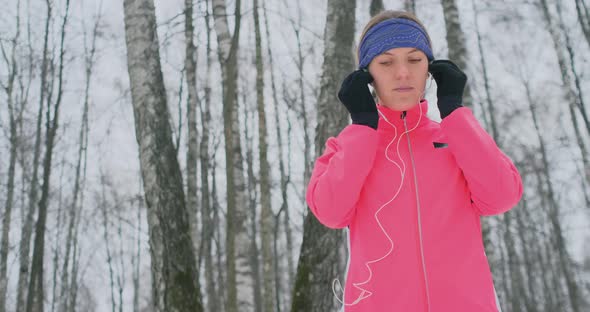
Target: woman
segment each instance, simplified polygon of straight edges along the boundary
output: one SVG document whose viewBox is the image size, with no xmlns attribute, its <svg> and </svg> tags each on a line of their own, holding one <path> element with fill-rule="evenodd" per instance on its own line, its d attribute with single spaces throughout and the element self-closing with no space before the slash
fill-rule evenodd
<svg viewBox="0 0 590 312">
<path fill-rule="evenodd" d="M 352 124 L 343 129 L 337 137 L 328 139 L 323 155 L 317 159 L 307 191 L 306 198 L 311 210 L 320 222 L 331 228 L 348 228 L 350 255 L 343 302 L 345 311 L 381 311 L 476 312 L 498 311 L 492 277 L 483 247 L 480 217 L 504 213 L 515 206 L 523 195 L 520 175 L 510 159 L 501 151 L 475 118 L 470 109 L 462 106 L 462 95 L 467 78 L 458 66 L 447 60 L 434 60 L 429 37 L 423 26 L 414 15 L 404 12 L 386 11 L 373 17 L 364 30 L 358 52 L 359 68 L 345 78 L 338 96 L 350 113 Z M 429 71 L 437 85 L 437 103 L 442 121 L 437 123 L 427 118 L 428 102 L 423 99 Z M 372 84 L 380 101 L 376 105 L 367 84 Z"/>
</svg>

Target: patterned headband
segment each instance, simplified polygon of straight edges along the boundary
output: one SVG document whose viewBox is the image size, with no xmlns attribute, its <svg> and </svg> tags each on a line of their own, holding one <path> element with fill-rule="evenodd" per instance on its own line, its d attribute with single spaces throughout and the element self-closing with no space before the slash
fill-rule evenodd
<svg viewBox="0 0 590 312">
<path fill-rule="evenodd" d="M 434 59 L 428 39 L 425 30 L 417 23 L 411 20 L 404 18 L 393 18 L 381 22 L 372 27 L 366 34 L 360 45 L 359 54 L 359 69 L 367 68 L 373 58 L 393 48 L 406 47 L 413 47 L 418 49 L 425 53 L 430 62 Z"/>
</svg>

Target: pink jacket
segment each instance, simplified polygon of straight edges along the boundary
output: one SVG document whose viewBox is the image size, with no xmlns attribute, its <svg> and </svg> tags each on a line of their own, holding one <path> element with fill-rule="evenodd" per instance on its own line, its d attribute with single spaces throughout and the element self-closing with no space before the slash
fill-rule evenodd
<svg viewBox="0 0 590 312">
<path fill-rule="evenodd" d="M 425 101 L 403 114 L 378 104 L 380 117 L 377 131 L 364 125 L 349 125 L 335 138 L 327 139 L 325 153 L 317 159 L 307 191 L 306 199 L 312 212 L 323 225 L 332 228 L 348 227 L 350 256 L 344 294 L 345 312 L 397 311 L 426 312 L 498 312 L 492 277 L 483 246 L 480 217 L 506 212 L 518 203 L 523 191 L 520 175 L 510 159 L 503 153 L 474 117 L 470 109 L 463 107 L 456 110 L 439 124 L 425 117 L 429 105 Z"/>
</svg>

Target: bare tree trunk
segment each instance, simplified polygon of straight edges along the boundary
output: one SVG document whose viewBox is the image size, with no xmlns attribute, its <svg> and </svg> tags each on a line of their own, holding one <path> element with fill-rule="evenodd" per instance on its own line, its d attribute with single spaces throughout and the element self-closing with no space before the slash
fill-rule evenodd
<svg viewBox="0 0 590 312">
<path fill-rule="evenodd" d="M 75 312 L 77 307 L 78 281 L 79 263 L 79 259 L 80 249 L 78 245 L 78 233 L 80 218 L 78 217 L 75 228 L 75 236 L 73 246 L 72 267 L 72 271 L 70 284 L 69 301 L 68 308 L 69 308 L 68 312 Z"/>
<path fill-rule="evenodd" d="M 223 107 L 227 192 L 226 266 L 227 274 L 227 312 L 234 312 L 238 311 L 238 304 L 249 306 L 251 301 L 252 281 L 250 277 L 248 265 L 249 259 L 249 237 L 247 231 L 247 200 L 239 130 L 239 118 L 235 115 L 238 110 L 237 99 L 237 83 L 238 73 L 237 58 L 240 28 L 241 12 L 241 0 L 236 0 L 235 5 L 235 18 L 233 36 L 229 32 L 226 10 L 225 0 L 213 0 L 214 27 L 217 33 L 219 61 L 222 65 L 223 91 Z M 238 286 L 241 290 L 238 294 Z"/>
<path fill-rule="evenodd" d="M 224 270 L 222 270 L 223 266 L 222 257 L 222 251 L 224 250 L 221 243 L 222 239 L 222 232 L 220 226 L 215 226 L 215 235 L 213 239 L 215 240 L 216 253 L 217 277 L 217 284 L 218 288 L 217 292 L 220 299 L 219 303 L 223 304 L 222 310 L 227 312 L 227 305 L 228 307 L 226 284 L 227 278 L 224 277 Z M 221 221 L 219 215 L 220 206 L 218 201 L 216 181 L 216 164 L 211 168 L 212 170 L 211 174 L 212 180 L 212 189 L 211 194 L 212 198 L 213 218 L 213 224 L 221 224 Z M 213 156 L 212 159 L 216 159 Z M 225 272 L 225 273 L 227 277 L 227 272 Z"/>
<path fill-rule="evenodd" d="M 258 180 L 254 173 L 253 147 L 254 141 L 249 130 L 255 127 L 247 123 L 244 128 L 246 155 L 248 202 L 250 234 L 250 250 L 249 250 L 251 273 L 253 281 L 253 292 L 252 294 L 254 311 L 263 311 L 262 300 L 263 289 L 262 289 L 260 261 L 260 253 L 258 245 L 258 225 L 257 220 Z M 248 106 L 248 95 L 244 92 L 242 93 L 243 111 L 243 115 L 246 122 L 254 119 L 250 114 L 251 110 Z M 243 306 L 242 309 L 250 309 Z"/>
<path fill-rule="evenodd" d="M 69 276 L 69 264 L 71 249 L 75 238 L 77 220 L 79 219 L 79 212 L 82 203 L 78 199 L 81 195 L 82 176 L 85 176 L 85 165 L 83 173 L 82 170 L 85 163 L 85 158 L 88 140 L 88 121 L 89 99 L 90 87 L 95 59 L 96 45 L 96 39 L 98 35 L 99 27 L 101 20 L 100 12 L 94 24 L 92 33 L 90 50 L 86 45 L 86 31 L 84 31 L 85 65 L 85 93 L 82 114 L 82 119 L 79 137 L 78 156 L 75 173 L 74 183 L 73 198 L 72 202 L 69 206 L 69 216 L 68 214 L 69 223 L 67 229 L 66 246 L 62 271 L 62 276 L 60 296 L 60 311 L 69 311 L 68 304 L 71 298 L 66 295 L 70 293 Z"/>
<path fill-rule="evenodd" d="M 4 52 L 4 48 L 1 42 L 4 59 L 8 62 L 6 65 L 9 70 L 7 85 L 2 85 L 6 92 L 9 117 L 10 138 L 9 167 L 8 169 L 6 189 L 6 200 L 2 225 L 2 236 L 0 246 L 0 312 L 6 311 L 7 271 L 7 264 L 9 244 L 10 239 L 9 237 L 12 210 L 13 206 L 15 171 L 19 139 L 18 129 L 20 112 L 17 111 L 13 95 L 14 85 L 18 70 L 18 65 L 16 59 L 16 50 L 20 35 L 20 1 L 17 2 L 16 32 L 11 41 L 12 44 L 11 49 L 10 61 L 8 61 L 9 57 Z M 18 110 L 22 110 L 22 106 Z"/>
<path fill-rule="evenodd" d="M 468 57 L 465 41 L 464 34 L 462 30 L 456 0 L 441 0 L 446 28 L 446 38 L 448 45 L 448 58 L 456 64 L 459 68 L 466 69 Z M 463 105 L 473 108 L 473 99 L 471 93 L 469 83 L 465 87 L 463 98 Z"/>
<path fill-rule="evenodd" d="M 299 76 L 298 78 L 300 94 L 301 118 L 303 122 L 304 142 L 305 142 L 304 149 L 304 185 L 307 185 L 311 176 L 312 165 L 312 145 L 310 136 L 308 128 L 310 128 L 308 115 L 304 93 L 303 74 L 303 65 L 304 59 L 303 59 L 301 43 L 299 30 L 297 30 L 296 33 L 298 45 L 298 57 L 299 61 L 298 64 Z"/>
<path fill-rule="evenodd" d="M 590 13 L 583 0 L 575 0 L 576 4 L 576 9 L 579 21 L 583 31 L 586 40 L 589 45 L 590 45 Z"/>
<path fill-rule="evenodd" d="M 293 259 L 293 238 L 291 228 L 291 224 L 287 189 L 289 181 L 286 172 L 284 160 L 282 130 L 280 118 L 279 109 L 278 93 L 275 82 L 275 78 L 273 66 L 273 60 L 271 46 L 271 39 L 268 22 L 267 10 L 264 1 L 263 5 L 265 25 L 265 32 L 267 43 L 267 53 L 269 61 L 269 69 L 271 77 L 271 88 L 273 97 L 274 109 L 274 118 L 276 130 L 276 139 L 278 143 L 278 154 L 280 178 L 280 184 L 282 201 L 279 215 L 282 211 L 284 215 L 283 222 L 284 231 L 286 242 L 286 247 L 287 271 L 287 282 L 288 288 L 286 291 L 287 295 L 291 293 L 291 289 L 294 279 L 295 267 Z M 277 296 L 283 292 L 279 290 L 280 286 L 280 276 L 279 271 L 275 268 L 276 276 L 276 290 Z M 275 258 L 275 267 L 278 268 L 279 258 Z M 278 231 L 279 225 L 278 218 L 275 222 L 275 226 Z M 288 306 L 291 302 L 287 301 L 284 305 Z"/>
<path fill-rule="evenodd" d="M 560 263 L 563 275 L 566 281 L 567 291 L 572 308 L 575 312 L 580 311 L 583 302 L 572 267 L 572 261 L 567 251 L 559 220 L 559 214 L 557 204 L 548 173 L 548 168 L 545 168 L 547 178 L 546 179 L 549 195 L 551 201 L 549 218 L 555 234 L 552 241 L 558 250 Z M 566 98 L 578 145 L 581 151 L 586 172 L 589 172 L 588 161 L 586 157 L 587 153 L 584 143 L 579 130 L 574 110 L 576 103 L 576 97 L 572 88 L 571 78 L 569 74 L 564 54 L 561 48 L 562 44 L 558 33 L 550 15 L 548 5 L 546 0 L 541 0 L 541 6 L 542 10 L 548 30 L 553 40 L 555 50 L 557 55 L 563 83 L 566 90 Z M 543 160 L 548 167 L 548 161 L 542 149 Z M 570 44 L 567 41 L 568 37 L 566 35 L 566 45 Z M 587 131 L 590 133 L 590 126 Z M 562 29 L 564 25 L 560 25 Z"/>
<path fill-rule="evenodd" d="M 404 0 L 404 9 L 409 12 L 416 14 L 416 5 L 415 0 Z"/>
<path fill-rule="evenodd" d="M 109 230 L 108 226 L 109 222 L 107 206 L 109 206 L 106 196 L 105 189 L 110 182 L 107 178 L 104 173 L 101 172 L 101 186 L 100 205 L 102 216 L 103 233 L 103 237 L 105 244 L 109 277 L 110 294 L 111 304 L 111 311 L 114 312 L 116 311 L 116 306 L 114 290 L 114 274 L 112 257 L 110 243 L 109 234 Z"/>
<path fill-rule="evenodd" d="M 384 10 L 383 0 L 371 0 L 370 9 L 370 15 L 373 16 Z M 408 1 L 406 1 L 405 4 L 405 10 L 409 12 L 409 8 L 407 6 Z"/>
<path fill-rule="evenodd" d="M 341 79 L 353 69 L 353 49 L 356 1 L 352 0 L 342 1 L 328 0 L 326 23 L 324 35 L 325 45 L 320 94 L 318 99 L 317 114 L 318 123 L 316 128 L 315 147 L 317 155 L 321 154 L 321 150 L 328 138 L 338 133 L 349 122 L 348 115 L 342 105 L 338 104 L 334 96 L 337 92 Z M 318 222 L 312 213 L 307 213 L 304 224 L 304 231 L 293 296 L 291 312 L 306 311 L 334 311 L 336 306 L 330 286 L 327 281 L 339 275 L 339 251 L 343 238 L 342 231 L 329 230 Z M 305 181 L 309 179 L 307 175 Z"/>
<path fill-rule="evenodd" d="M 527 299 L 527 293 L 524 284 L 524 278 L 519 264 L 522 263 L 519 258 L 515 242 L 511 228 L 513 212 L 504 213 L 504 222 L 505 226 L 504 239 L 507 249 L 508 259 L 508 266 L 510 274 L 510 278 L 512 283 L 512 290 L 509 295 L 511 299 L 512 311 L 522 311 L 526 309 L 525 303 Z M 521 209 L 521 207 L 518 207 L 514 210 Z"/>
<path fill-rule="evenodd" d="M 498 144 L 500 143 L 500 134 L 498 130 L 497 115 L 495 107 L 493 103 L 492 98 L 490 87 L 490 81 L 487 69 L 485 50 L 483 47 L 483 42 L 478 22 L 479 18 L 478 9 L 475 0 L 472 0 L 472 4 L 474 9 L 475 15 L 475 23 L 477 39 L 478 47 L 480 58 L 480 65 L 482 69 L 482 73 L 488 114 L 489 118 L 490 131 L 495 142 Z"/>
<path fill-rule="evenodd" d="M 16 306 L 16 311 L 22 311 L 26 309 L 26 300 L 28 287 L 30 258 L 30 244 L 32 233 L 33 221 L 33 217 L 37 203 L 39 158 L 40 160 L 43 113 L 43 104 L 45 100 L 45 91 L 47 75 L 47 52 L 49 28 L 49 22 L 51 18 L 51 13 L 48 9 L 45 25 L 45 33 L 40 77 L 41 81 L 40 95 L 37 116 L 34 149 L 33 153 L 32 174 L 30 183 L 26 213 L 21 230 L 21 239 L 19 245 L 19 269 L 17 289 Z M 33 78 L 33 49 L 30 35 L 28 35 L 29 61 L 29 77 Z M 24 171 L 25 169 L 24 150 L 23 152 L 21 163 Z M 30 14 L 27 23 L 28 33 L 30 33 Z M 25 99 L 28 98 L 29 86 L 27 88 Z M 29 85 L 33 79 L 29 79 Z M 27 102 L 24 98 L 23 104 Z"/>
<path fill-rule="evenodd" d="M 557 26 L 555 26 L 549 11 L 548 5 L 546 0 L 541 0 L 541 7 L 544 19 L 546 24 L 547 30 L 550 34 L 553 40 L 554 48 L 556 52 L 558 58 L 558 62 L 564 87 L 565 87 L 566 91 L 566 100 L 573 105 L 576 106 L 576 96 L 572 87 L 572 83 L 570 75 L 569 75 L 566 57 L 563 52 L 562 43 L 559 33 L 557 31 Z M 586 125 L 589 135 L 590 133 L 590 124 L 586 116 Z M 565 31 L 562 25 L 561 30 Z M 584 117 L 585 113 L 581 116 Z"/>
<path fill-rule="evenodd" d="M 67 312 L 75 312 L 77 306 L 78 283 L 79 261 L 80 249 L 78 245 L 79 239 L 79 230 L 82 212 L 84 204 L 85 187 L 87 170 L 88 138 L 89 131 L 88 118 L 88 113 L 89 107 L 85 104 L 86 116 L 85 116 L 83 140 L 82 144 L 83 146 L 82 153 L 83 151 L 82 162 L 82 176 L 80 181 L 79 202 L 80 203 L 79 212 L 76 216 L 76 219 L 73 232 L 72 263 L 72 271 L 69 290 L 68 294 L 69 300 Z M 85 94 L 85 103 L 88 103 L 90 77 L 89 76 L 87 88 Z M 97 21 L 93 33 L 93 41 L 98 34 L 98 29 L 96 25 L 100 25 Z M 100 20 L 100 15 L 102 12 L 102 0 L 100 4 L 99 18 L 96 20 Z M 95 47 L 95 43 L 93 42 L 93 47 Z M 87 63 L 92 65 L 92 62 Z"/>
<path fill-rule="evenodd" d="M 209 200 L 211 197 L 209 186 L 209 170 L 210 162 L 214 163 L 209 155 L 209 137 L 211 114 L 210 115 L 211 99 L 211 67 L 212 63 L 211 52 L 211 33 L 209 9 L 210 0 L 205 0 L 205 11 L 206 13 L 205 20 L 207 36 L 206 53 L 207 62 L 206 69 L 206 76 L 204 89 L 205 95 L 204 105 L 201 105 L 201 113 L 202 135 L 200 143 L 201 183 L 202 231 L 201 242 L 205 265 L 205 271 L 207 302 L 207 311 L 220 311 L 220 307 L 222 298 L 218 296 L 215 285 L 214 266 L 212 254 L 212 244 L 214 236 L 214 231 L 211 205 Z"/>
<path fill-rule="evenodd" d="M 574 312 L 578 312 L 581 301 L 577 283 L 572 270 L 572 266 L 571 258 L 568 253 L 559 218 L 559 209 L 553 188 L 553 184 L 551 180 L 551 175 L 549 171 L 549 162 L 546 149 L 546 145 L 540 131 L 540 128 L 529 85 L 527 79 L 521 79 L 525 86 L 530 111 L 532 115 L 533 122 L 539 142 L 539 150 L 541 154 L 541 158 L 543 167 L 544 182 L 546 185 L 547 195 L 549 200 L 548 207 L 549 207 L 548 214 L 550 225 L 552 232 L 550 237 L 553 247 L 557 249 L 558 255 L 558 264 L 560 272 L 565 279 L 568 294 L 571 307 Z"/>
<path fill-rule="evenodd" d="M 140 277 L 140 271 L 141 249 L 141 212 L 143 208 L 143 199 L 139 192 L 135 199 L 137 202 L 137 227 L 136 250 L 134 254 L 131 259 L 131 261 L 133 268 L 133 273 L 132 277 L 133 283 L 133 312 L 140 312 L 139 301 L 139 297 L 140 285 L 139 281 Z"/>
<path fill-rule="evenodd" d="M 254 0 L 254 21 L 256 49 L 256 87 L 257 99 L 259 151 L 260 185 L 260 197 L 261 211 L 260 222 L 262 258 L 263 288 L 264 289 L 263 304 L 264 311 L 271 312 L 273 307 L 277 305 L 273 291 L 274 287 L 272 243 L 273 231 L 273 214 L 271 206 L 270 167 L 267 156 L 268 147 L 267 142 L 267 130 L 265 106 L 264 95 L 264 72 L 262 56 L 262 49 L 258 0 Z"/>
<path fill-rule="evenodd" d="M 63 193 L 63 189 L 61 186 L 58 193 L 56 227 L 55 244 L 53 248 L 53 274 L 52 281 L 51 312 L 55 311 L 55 305 L 57 298 L 57 278 L 59 263 L 59 255 L 61 242 L 62 226 L 61 221 L 62 223 Z M 65 159 L 62 159 L 61 164 L 61 170 L 60 174 L 59 185 L 63 185 L 63 178 Z"/>
<path fill-rule="evenodd" d="M 124 253 L 123 240 L 122 229 L 123 217 L 121 213 L 124 208 L 120 206 L 125 204 L 121 200 L 116 190 L 117 189 L 111 189 L 115 200 L 115 208 L 117 223 L 117 231 L 119 243 L 119 248 L 118 252 L 119 256 L 119 266 L 117 276 L 117 280 L 119 305 L 119 312 L 123 312 L 123 289 L 125 282 L 124 277 L 126 276 L 124 260 Z"/>
<path fill-rule="evenodd" d="M 505 308 L 506 304 L 509 303 L 509 300 L 511 292 L 511 281 L 509 275 L 508 269 L 506 265 L 500 265 L 495 267 L 493 272 L 499 277 L 499 285 L 497 294 L 499 301 L 501 307 Z M 496 257 L 498 258 L 500 264 L 508 263 L 508 261 L 503 243 L 500 239 L 499 242 L 495 247 L 497 249 L 497 253 Z"/>
<path fill-rule="evenodd" d="M 61 103 L 63 92 L 63 75 L 64 59 L 65 31 L 68 19 L 69 7 L 69 0 L 66 0 L 65 9 L 65 13 L 61 27 L 61 34 L 59 54 L 58 85 L 56 102 L 52 106 L 49 98 L 47 102 L 46 133 L 46 144 L 43 171 L 43 181 L 41 198 L 39 202 L 39 215 L 37 221 L 35 232 L 35 242 L 32 261 L 26 311 L 29 312 L 42 312 L 44 309 L 44 283 L 43 272 L 45 237 L 45 227 L 47 215 L 51 171 L 53 151 L 55 138 L 59 121 L 59 110 Z M 48 18 L 51 16 L 51 3 L 47 0 Z M 50 115 L 53 107 L 53 117 Z"/>
<path fill-rule="evenodd" d="M 70 294 L 72 289 L 68 286 L 68 292 L 62 296 L 62 294 L 58 292 L 58 286 L 57 288 L 58 281 L 59 263 L 60 257 L 65 258 L 63 254 L 60 254 L 61 248 L 63 244 L 62 238 L 62 228 L 66 229 L 65 225 L 68 220 L 67 213 L 70 211 L 62 208 L 71 208 L 68 204 L 64 205 L 62 198 L 62 189 L 60 186 L 58 203 L 57 230 L 54 249 L 54 265 L 53 288 L 53 294 L 51 311 L 54 311 L 55 305 L 56 303 L 59 311 L 68 311 L 66 304 L 64 309 L 60 309 L 61 301 L 68 297 Z M 63 176 L 64 168 L 66 168 L 66 160 L 64 157 L 61 163 L 60 185 L 64 185 L 63 180 Z M 74 233 L 76 224 L 79 219 L 75 218 L 72 222 L 73 231 Z M 78 238 L 73 235 L 72 243 L 66 241 L 66 244 L 74 245 L 72 244 Z M 81 131 L 85 131 L 86 125 L 83 125 Z M 62 279 L 65 272 L 61 271 Z M 65 285 L 69 285 L 69 280 L 67 280 Z M 79 157 L 82 158 L 83 154 L 81 153 Z M 63 213 L 63 218 L 62 216 L 62 210 L 66 210 Z M 67 247 L 71 249 L 71 245 Z M 61 224 L 63 219 L 63 225 Z M 63 288 L 63 285 L 59 286 Z M 63 260 L 65 264 L 65 260 Z"/>
<path fill-rule="evenodd" d="M 198 149 L 197 112 L 197 104 L 198 100 L 197 89 L 196 64 L 197 51 L 193 39 L 194 35 L 193 16 L 193 0 L 185 0 L 185 39 L 186 43 L 185 54 L 185 66 L 187 81 L 188 97 L 187 104 L 188 137 L 186 163 L 187 173 L 187 210 L 189 214 L 189 218 L 194 251 L 197 259 L 199 247 L 199 233 L 198 228 L 199 222 L 198 217 L 197 174 Z"/>
<path fill-rule="evenodd" d="M 585 107 L 583 92 L 579 75 L 575 65 L 575 60 L 574 51 L 569 34 L 564 24 L 561 7 L 561 5 L 558 0 L 556 4 L 558 15 L 558 25 L 565 38 L 565 47 L 569 57 L 569 63 L 571 71 L 573 75 L 577 96 L 570 101 L 570 113 L 578 145 L 580 149 L 584 171 L 585 182 L 590 183 L 590 162 L 588 158 L 590 155 L 587 150 L 580 132 L 577 120 L 575 116 L 574 106 L 577 107 L 584 122 L 589 135 L 590 135 L 590 122 Z M 590 197 L 586 188 L 582 188 L 585 196 L 586 206 L 590 209 Z M 562 72 L 562 76 L 567 74 L 567 72 Z M 574 94 L 571 95 L 573 98 Z"/>
<path fill-rule="evenodd" d="M 154 5 L 152 0 L 124 0 L 124 7 L 128 70 L 131 84 L 131 91 L 135 120 L 136 137 L 139 145 L 140 164 L 148 211 L 148 219 L 152 264 L 152 291 L 155 310 L 176 312 L 187 311 L 202 311 L 198 275 L 191 237 L 180 169 L 173 142 L 165 89 L 161 68 Z"/>
<path fill-rule="evenodd" d="M 535 244 L 534 248 L 537 261 L 539 265 L 539 269 L 545 273 L 541 274 L 542 280 L 543 296 L 545 300 L 544 305 L 546 311 L 555 311 L 559 305 L 557 298 L 561 295 L 562 287 L 555 287 L 561 284 L 558 282 L 554 284 L 555 277 L 560 273 L 555 271 L 553 261 L 553 253 L 548 252 L 550 248 L 553 249 L 547 241 L 546 236 L 551 234 L 551 230 L 539 232 L 535 238 Z M 532 168 L 536 178 L 536 191 L 541 200 L 540 207 L 542 210 L 541 218 L 538 223 L 541 224 L 548 224 L 547 217 L 548 204 L 547 193 L 542 187 L 546 184 L 542 176 L 543 174 L 542 164 L 535 164 L 534 168 Z M 538 154 L 538 149 L 536 149 L 533 154 Z"/>
<path fill-rule="evenodd" d="M 220 307 L 222 299 L 218 296 L 215 281 L 215 272 L 212 251 L 212 245 L 214 237 L 214 230 L 212 213 L 212 209 L 210 201 L 211 195 L 209 184 L 209 171 L 210 163 L 214 163 L 213 159 L 209 154 L 209 138 L 211 115 L 210 111 L 211 103 L 211 67 L 212 63 L 211 50 L 211 40 L 210 11 L 209 6 L 210 0 L 205 1 L 205 21 L 207 38 L 206 49 L 206 57 L 207 61 L 205 82 L 204 89 L 205 94 L 204 105 L 201 100 L 200 111 L 202 130 L 199 155 L 201 166 L 201 189 L 202 225 L 201 248 L 204 259 L 206 285 L 207 303 L 207 311 L 220 311 Z"/>
<path fill-rule="evenodd" d="M 537 290 L 534 284 L 535 268 L 532 262 L 533 254 L 529 241 L 526 236 L 525 232 L 527 228 L 525 224 L 525 220 L 531 220 L 524 215 L 528 209 L 527 204 L 527 198 L 522 198 L 522 209 L 515 209 L 516 213 L 517 229 L 518 236 L 523 250 L 524 272 L 528 273 L 527 279 L 525 302 L 525 311 L 532 312 L 539 311 L 535 305 L 537 298 L 536 294 Z"/>
<path fill-rule="evenodd" d="M 476 6 L 475 1 L 472 2 L 475 14 L 475 23 L 480 60 L 480 65 L 482 69 L 485 93 L 485 97 L 487 108 L 482 110 L 486 116 L 486 111 L 489 118 L 489 128 L 491 131 L 492 137 L 499 147 L 501 144 L 497 122 L 497 112 L 491 95 L 489 79 L 484 51 L 482 42 L 482 38 L 478 22 L 478 9 Z M 482 221 L 482 233 L 485 251 L 489 259 L 495 259 L 495 250 L 491 237 L 494 226 L 493 219 L 489 218 L 484 218 Z M 494 262 L 490 260 L 493 272 L 497 270 Z M 496 218 L 499 222 L 503 218 Z"/>
</svg>

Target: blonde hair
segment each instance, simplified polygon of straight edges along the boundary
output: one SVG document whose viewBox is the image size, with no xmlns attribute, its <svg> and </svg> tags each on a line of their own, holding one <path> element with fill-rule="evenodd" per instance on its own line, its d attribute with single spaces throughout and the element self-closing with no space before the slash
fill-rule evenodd
<svg viewBox="0 0 590 312">
<path fill-rule="evenodd" d="M 432 43 L 429 35 L 421 21 L 416 17 L 413 13 L 405 11 L 386 10 L 377 14 L 371 18 L 364 28 L 361 36 L 358 42 L 358 46 L 356 50 L 356 63 L 358 64 L 359 60 L 360 48 L 360 44 L 363 40 L 369 30 L 377 24 L 381 22 L 389 19 L 398 18 L 402 18 L 410 20 L 415 22 L 420 25 L 426 34 L 429 45 L 432 50 Z"/>
</svg>

